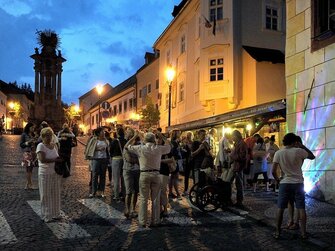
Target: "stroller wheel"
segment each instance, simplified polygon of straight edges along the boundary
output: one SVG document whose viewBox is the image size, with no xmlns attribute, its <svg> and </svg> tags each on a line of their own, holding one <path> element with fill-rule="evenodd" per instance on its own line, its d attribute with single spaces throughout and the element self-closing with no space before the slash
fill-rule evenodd
<svg viewBox="0 0 335 251">
<path fill-rule="evenodd" d="M 220 206 L 219 195 L 216 190 L 214 186 L 210 185 L 203 188 L 199 191 L 198 200 L 198 206 L 201 211 L 207 212 L 211 212 L 217 210 Z"/>
<path fill-rule="evenodd" d="M 189 199 L 191 203 L 191 204 L 197 207 L 198 207 L 198 199 L 197 199 L 199 191 L 199 186 L 197 182 L 196 184 L 194 184 L 190 190 L 189 195 Z"/>
</svg>

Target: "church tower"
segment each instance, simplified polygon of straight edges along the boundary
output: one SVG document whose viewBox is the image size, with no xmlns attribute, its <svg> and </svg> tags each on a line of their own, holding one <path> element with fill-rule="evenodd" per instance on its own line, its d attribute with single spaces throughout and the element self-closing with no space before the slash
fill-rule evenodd
<svg viewBox="0 0 335 251">
<path fill-rule="evenodd" d="M 39 44 L 42 48 L 40 53 L 38 48 L 35 48 L 35 54 L 29 57 L 34 58 L 35 82 L 34 111 L 34 118 L 36 123 L 40 123 L 42 121 L 47 121 L 52 128 L 56 129 L 60 129 L 64 119 L 61 98 L 61 85 L 62 63 L 67 60 L 62 57 L 60 49 L 56 51 L 60 44 L 60 40 L 57 34 L 50 30 L 37 31 L 37 39 Z"/>
</svg>

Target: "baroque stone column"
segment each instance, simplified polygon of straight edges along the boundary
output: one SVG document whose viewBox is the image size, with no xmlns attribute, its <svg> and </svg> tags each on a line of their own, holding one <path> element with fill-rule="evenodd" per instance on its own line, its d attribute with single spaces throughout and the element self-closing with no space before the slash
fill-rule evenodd
<svg viewBox="0 0 335 251">
<path fill-rule="evenodd" d="M 49 30 L 38 31 L 38 41 L 42 48 L 40 54 L 38 48 L 35 48 L 35 54 L 31 55 L 30 57 L 35 60 L 34 66 L 35 74 L 35 93 L 34 122 L 39 123 L 42 121 L 46 121 L 56 130 L 60 129 L 64 120 L 64 115 L 61 100 L 61 81 L 62 63 L 67 60 L 62 57 L 60 49 L 56 54 L 56 49 L 59 44 L 59 39 L 57 34 Z"/>
</svg>

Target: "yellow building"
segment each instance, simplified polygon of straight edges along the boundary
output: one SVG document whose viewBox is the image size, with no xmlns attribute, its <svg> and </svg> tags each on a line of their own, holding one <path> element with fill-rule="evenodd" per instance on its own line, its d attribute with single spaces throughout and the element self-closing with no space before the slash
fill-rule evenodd
<svg viewBox="0 0 335 251">
<path fill-rule="evenodd" d="M 285 92 L 284 54 L 285 44 L 285 2 L 281 0 L 221 0 L 215 1 L 201 0 L 183 1 L 173 10 L 174 18 L 154 44 L 154 49 L 160 51 L 159 68 L 160 91 L 162 95 L 161 116 L 161 128 L 168 128 L 169 100 L 169 84 L 171 84 L 171 124 L 169 129 L 179 128 L 184 130 L 215 126 L 231 123 L 235 126 L 244 127 L 248 123 L 253 123 L 254 129 L 259 130 L 262 125 L 268 125 L 277 118 L 281 121 L 285 120 Z M 176 76 L 172 82 L 168 82 L 164 73 L 166 68 L 171 65 L 176 69 Z"/>
<path fill-rule="evenodd" d="M 102 91 L 101 95 L 99 95 L 95 87 L 83 95 L 79 97 L 79 106 L 81 115 L 81 119 L 80 124 L 81 129 L 85 134 L 91 131 L 97 127 L 98 115 L 98 106 L 101 102 L 101 100 L 104 100 L 107 95 L 112 89 L 113 87 L 109 84 L 107 83 L 102 86 Z"/>
<path fill-rule="evenodd" d="M 316 156 L 316 159 L 312 161 L 305 161 L 303 168 L 305 180 L 305 189 L 309 194 L 331 203 L 335 203 L 335 152 L 334 148 L 335 126 L 334 118 L 335 110 L 335 70 L 335 1 L 331 0 L 318 1 L 286 0 L 287 16 L 286 55 L 287 115 L 287 123 L 288 131 L 296 133 L 301 136 L 304 144 L 312 150 Z"/>
<path fill-rule="evenodd" d="M 137 82 L 137 109 L 138 115 L 142 109 L 146 108 L 147 98 L 150 98 L 153 103 L 158 110 L 161 102 L 159 90 L 160 83 L 159 82 L 159 55 L 154 53 L 147 52 L 145 55 L 145 64 L 138 70 L 136 74 Z"/>
</svg>

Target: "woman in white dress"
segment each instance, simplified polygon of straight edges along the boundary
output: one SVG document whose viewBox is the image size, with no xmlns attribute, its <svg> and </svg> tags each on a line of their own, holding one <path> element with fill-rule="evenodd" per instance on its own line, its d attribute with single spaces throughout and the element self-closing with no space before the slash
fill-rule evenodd
<svg viewBox="0 0 335 251">
<path fill-rule="evenodd" d="M 54 166 L 56 161 L 62 161 L 58 154 L 57 148 L 53 142 L 52 144 L 53 131 L 50 127 L 46 127 L 41 130 L 40 134 L 42 142 L 38 144 L 36 151 L 38 159 L 39 164 L 38 179 L 40 196 L 41 206 L 41 211 L 42 219 L 46 222 L 51 222 L 49 221 L 60 219 L 61 197 L 61 184 L 62 176 L 57 174 L 56 174 Z"/>
</svg>

